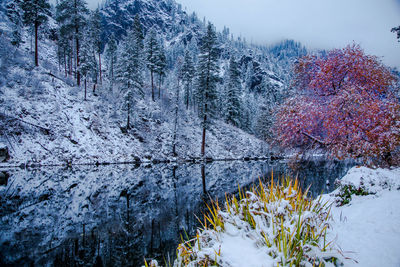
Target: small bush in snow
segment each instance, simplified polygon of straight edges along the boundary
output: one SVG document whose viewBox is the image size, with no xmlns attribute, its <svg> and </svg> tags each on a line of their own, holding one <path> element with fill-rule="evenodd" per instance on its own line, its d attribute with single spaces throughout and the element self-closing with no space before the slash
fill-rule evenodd
<svg viewBox="0 0 400 267">
<path fill-rule="evenodd" d="M 335 195 L 337 197 L 336 200 L 338 206 L 342 206 L 348 204 L 349 204 L 352 199 L 352 195 L 354 195 L 363 196 L 371 194 L 364 188 L 366 187 L 361 186 L 357 187 L 351 184 L 347 184 L 340 186 L 340 188 L 339 193 Z"/>
</svg>

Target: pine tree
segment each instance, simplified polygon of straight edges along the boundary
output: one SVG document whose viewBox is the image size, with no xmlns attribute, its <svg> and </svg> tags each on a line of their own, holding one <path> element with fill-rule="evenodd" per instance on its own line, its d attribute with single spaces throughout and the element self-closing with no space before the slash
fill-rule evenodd
<svg viewBox="0 0 400 267">
<path fill-rule="evenodd" d="M 156 74 L 157 72 L 159 79 L 158 88 L 158 92 L 159 100 L 161 97 L 161 87 L 163 79 L 166 75 L 167 61 L 165 51 L 163 44 L 163 43 L 161 40 L 159 47 L 158 51 L 157 49 L 156 60 Z"/>
<path fill-rule="evenodd" d="M 226 118 L 227 122 L 232 124 L 235 126 L 239 126 L 240 122 L 241 111 L 240 98 L 241 90 L 240 73 L 238 67 L 238 65 L 233 56 L 231 56 L 230 61 L 228 75 L 228 81 L 225 87 L 226 95 Z"/>
<path fill-rule="evenodd" d="M 57 10 L 57 18 L 56 18 L 60 28 L 59 31 L 61 35 L 64 35 L 68 38 L 74 38 L 75 43 L 76 63 L 76 75 L 77 85 L 80 86 L 80 74 L 79 70 L 80 62 L 80 41 L 82 37 L 83 30 L 87 23 L 86 16 L 89 12 L 86 6 L 86 2 L 83 0 L 60 0 L 56 8 Z"/>
<path fill-rule="evenodd" d="M 105 52 L 107 61 L 111 85 L 113 85 L 114 81 L 114 70 L 115 66 L 117 63 L 117 44 L 114 35 L 111 35 L 111 36 L 108 42 L 107 48 Z"/>
<path fill-rule="evenodd" d="M 148 33 L 146 37 L 146 50 L 147 68 L 149 69 L 151 78 L 152 98 L 153 101 L 155 101 L 154 86 L 154 74 L 156 71 L 158 66 L 157 65 L 157 61 L 159 60 L 158 55 L 160 47 L 157 41 L 156 31 L 153 27 Z"/>
<path fill-rule="evenodd" d="M 130 112 L 133 101 L 135 95 L 144 96 L 143 87 L 143 76 L 142 72 L 144 63 L 142 58 L 143 54 L 143 34 L 139 18 L 140 17 L 136 16 L 134 22 L 132 29 L 128 33 L 122 45 L 117 66 L 117 80 L 121 83 L 124 96 L 124 104 L 127 110 L 127 124 L 126 128 L 130 130 Z"/>
<path fill-rule="evenodd" d="M 216 100 L 217 98 L 216 85 L 219 79 L 218 73 L 219 73 L 218 59 L 217 38 L 213 25 L 209 22 L 205 36 L 203 37 L 201 46 L 198 67 L 198 76 L 197 97 L 199 114 L 203 121 L 202 125 L 203 131 L 202 138 L 201 153 L 204 158 L 205 152 L 206 130 L 209 126 L 210 120 L 213 116 L 216 108 Z"/>
<path fill-rule="evenodd" d="M 178 121 L 179 106 L 180 90 L 180 82 L 182 78 L 182 57 L 178 57 L 176 62 L 177 68 L 176 67 L 177 73 L 177 85 L 176 90 L 175 109 L 175 115 L 173 136 L 172 153 L 175 158 L 177 156 L 176 149 L 177 141 Z"/>
<path fill-rule="evenodd" d="M 17 47 L 19 47 L 22 42 L 22 34 L 23 20 L 22 16 L 23 12 L 21 8 L 22 2 L 21 0 L 9 0 L 9 1 L 6 6 L 6 12 L 7 16 L 13 24 L 13 28 L 12 35 L 11 44 Z"/>
<path fill-rule="evenodd" d="M 57 44 L 59 64 L 63 64 L 65 71 L 65 76 L 69 74 L 72 75 L 72 66 L 70 66 L 71 59 L 73 50 L 72 44 L 73 34 L 70 27 L 63 25 L 66 16 L 65 11 L 68 7 L 67 4 L 69 3 L 66 1 L 62 1 L 57 4 L 56 9 L 56 14 L 55 18 L 58 24 L 58 33 L 57 31 L 58 37 Z"/>
<path fill-rule="evenodd" d="M 101 37 L 102 29 L 101 21 L 101 17 L 100 12 L 98 7 L 94 12 L 92 12 L 90 20 L 90 31 L 91 37 L 95 51 L 98 55 L 98 62 L 99 60 L 98 68 L 99 72 L 100 84 L 102 83 L 102 79 L 101 58 L 102 41 Z"/>
<path fill-rule="evenodd" d="M 144 43 L 143 42 L 144 38 L 142 26 L 141 24 L 139 15 L 137 14 L 134 19 L 133 26 L 134 41 L 138 50 L 137 51 L 137 56 L 141 58 L 144 47 Z"/>
<path fill-rule="evenodd" d="M 246 93 L 242 95 L 243 103 L 241 121 L 241 126 L 240 128 L 251 134 L 254 133 L 254 128 L 253 126 L 254 122 L 255 114 L 259 114 L 257 112 L 257 100 L 254 95 L 255 94 L 251 93 L 249 89 L 246 89 Z"/>
<path fill-rule="evenodd" d="M 251 61 L 247 64 L 247 68 L 245 76 L 245 85 L 249 92 L 253 89 L 253 83 L 254 69 L 253 62 Z"/>
<path fill-rule="evenodd" d="M 191 90 L 193 79 L 195 74 L 195 70 L 192 58 L 189 51 L 187 50 L 186 49 L 183 64 L 181 71 L 181 78 L 183 83 L 184 89 L 184 98 L 186 106 L 186 110 L 187 109 L 189 108 L 190 100 L 192 97 L 192 88 Z"/>
<path fill-rule="evenodd" d="M 97 78 L 97 65 L 95 53 L 96 53 L 94 43 L 93 45 L 93 40 L 90 32 L 85 32 L 83 40 L 81 50 L 81 63 L 79 67 L 79 72 L 81 73 L 84 80 L 84 84 L 85 90 L 84 98 L 86 101 L 87 95 L 87 79 L 91 77 L 92 81 L 96 82 Z"/>
<path fill-rule="evenodd" d="M 258 137 L 264 140 L 272 141 L 274 134 L 272 130 L 273 126 L 275 122 L 276 114 L 274 114 L 276 107 L 279 102 L 281 97 L 280 93 L 275 85 L 268 83 L 267 77 L 263 77 L 261 86 L 263 89 L 263 99 L 258 103 L 260 103 L 257 114 L 255 128 L 255 132 Z"/>
<path fill-rule="evenodd" d="M 21 4 L 21 8 L 23 11 L 23 20 L 24 24 L 29 26 L 33 25 L 35 34 L 35 66 L 39 66 L 38 59 L 38 30 L 40 26 L 48 20 L 48 16 L 50 16 L 50 5 L 47 0 L 24 0 Z"/>
</svg>

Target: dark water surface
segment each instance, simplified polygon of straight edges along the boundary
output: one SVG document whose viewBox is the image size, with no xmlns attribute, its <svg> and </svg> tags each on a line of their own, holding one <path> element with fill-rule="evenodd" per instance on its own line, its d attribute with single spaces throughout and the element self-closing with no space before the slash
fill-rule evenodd
<svg viewBox="0 0 400 267">
<path fill-rule="evenodd" d="M 268 181 L 273 169 L 274 175 L 291 173 L 298 176 L 303 189 L 311 185 L 310 191 L 313 196 L 334 190 L 334 180 L 343 176 L 352 165 L 333 161 L 308 161 L 292 164 L 282 161 L 269 162 L 255 161 L 246 162 L 234 161 L 230 162 L 215 162 L 205 165 L 194 164 L 141 166 L 136 165 L 116 165 L 93 167 L 52 168 L 29 170 L 7 170 L 8 177 L 0 185 L 0 266 L 142 266 L 144 258 L 156 257 L 161 262 L 170 255 L 172 260 L 181 235 L 193 236 L 199 224 L 196 218 L 201 216 L 205 208 L 203 199 L 214 198 L 224 199 L 225 192 L 235 193 L 239 186 L 249 186 L 260 177 Z"/>
</svg>

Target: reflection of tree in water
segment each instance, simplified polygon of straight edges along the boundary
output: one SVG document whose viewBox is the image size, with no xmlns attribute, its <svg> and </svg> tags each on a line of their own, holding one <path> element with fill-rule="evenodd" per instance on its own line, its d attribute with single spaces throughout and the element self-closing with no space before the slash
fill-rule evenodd
<svg viewBox="0 0 400 267">
<path fill-rule="evenodd" d="M 0 203 L 3 229 L 13 238 L 0 240 L 2 258 L 0 263 L 27 266 L 32 262 L 36 265 L 46 265 L 51 262 L 56 266 L 142 266 L 144 257 L 151 258 L 155 257 L 162 262 L 170 256 L 172 261 L 176 253 L 176 248 L 182 237 L 194 235 L 205 208 L 204 200 L 215 199 L 223 200 L 225 192 L 236 193 L 238 186 L 249 186 L 260 177 L 268 180 L 272 169 L 276 175 L 288 172 L 287 163 L 271 162 L 235 162 L 218 162 L 202 165 L 156 165 L 151 168 L 126 166 L 109 166 L 94 168 L 28 172 L 16 171 L 12 175 L 8 184 L 15 184 L 7 190 L 13 191 L 18 200 L 11 200 Z M 303 185 L 314 184 L 311 190 L 313 195 L 326 189 L 326 178 L 332 182 L 349 168 L 339 162 L 303 162 L 297 172 Z M 23 220 L 41 222 L 32 225 L 24 224 Z M 31 188 L 23 187 L 28 181 L 35 184 Z M 44 193 L 48 194 L 47 198 L 37 201 Z M 24 207 L 35 203 L 28 212 Z M 16 252 L 14 247 L 23 247 L 24 250 Z"/>
</svg>

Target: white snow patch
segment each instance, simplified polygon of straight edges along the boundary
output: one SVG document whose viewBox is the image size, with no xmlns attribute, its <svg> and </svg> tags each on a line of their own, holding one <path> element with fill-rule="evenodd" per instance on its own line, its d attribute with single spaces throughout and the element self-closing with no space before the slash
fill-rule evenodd
<svg viewBox="0 0 400 267">
<path fill-rule="evenodd" d="M 376 169 L 372 169 L 365 167 L 354 167 L 348 171 L 348 172 L 343 178 L 338 181 L 339 185 L 352 185 L 358 188 L 361 186 L 365 188 L 368 192 L 373 193 L 379 193 L 385 190 L 391 190 L 396 189 L 400 187 L 400 168 L 389 170 L 391 169 L 384 169 L 380 168 Z M 335 194 L 339 191 L 337 190 L 331 194 Z"/>
<path fill-rule="evenodd" d="M 268 267 L 274 265 L 274 260 L 269 256 L 265 246 L 261 247 L 257 246 L 256 242 L 247 236 L 236 235 L 232 235 L 232 230 L 226 229 L 226 233 L 221 234 L 221 257 L 223 257 L 230 266 L 234 267 L 249 266 L 253 266 Z M 233 225 L 227 224 L 231 228 L 235 229 Z"/>
<path fill-rule="evenodd" d="M 400 191 L 385 191 L 380 197 L 372 196 L 358 196 L 353 198 L 350 205 L 339 207 L 334 207 L 332 210 L 333 223 L 332 221 L 332 231 L 329 240 L 337 238 L 336 244 L 342 249 L 346 256 L 355 260 L 345 261 L 345 266 L 351 266 L 376 267 L 374 266 L 396 267 L 400 266 Z"/>
<path fill-rule="evenodd" d="M 377 266 L 394 267 L 400 267 L 400 168 L 394 169 L 372 169 L 364 167 L 354 167 L 340 180 L 340 184 L 351 184 L 358 188 L 362 184 L 367 191 L 376 194 L 365 196 L 352 196 L 351 202 L 347 205 L 340 207 L 332 206 L 332 230 L 329 234 L 329 240 L 336 239 L 337 245 L 349 259 L 345 262 L 345 266 L 354 266 L 373 267 Z M 335 202 L 335 197 L 339 189 L 328 195 L 323 196 L 325 199 Z"/>
</svg>

